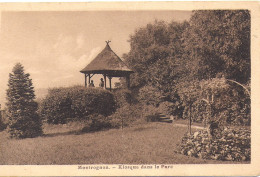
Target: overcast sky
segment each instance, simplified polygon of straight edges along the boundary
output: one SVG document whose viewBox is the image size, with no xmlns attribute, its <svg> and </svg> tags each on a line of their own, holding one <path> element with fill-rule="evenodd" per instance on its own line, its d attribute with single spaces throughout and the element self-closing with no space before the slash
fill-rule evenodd
<svg viewBox="0 0 260 177">
<path fill-rule="evenodd" d="M 25 72 L 30 72 L 35 89 L 63 86 L 68 86 L 78 84 L 84 85 L 84 76 L 79 71 L 85 67 L 105 46 L 105 40 L 111 40 L 110 46 L 120 57 L 129 51 L 130 46 L 127 41 L 130 35 L 137 29 L 155 20 L 163 20 L 169 22 L 173 20 L 178 21 L 188 20 L 192 12 L 184 11 L 114 11 L 112 12 L 96 11 L 90 12 L 1 12 L 0 41 L 0 103 L 3 104 L 6 92 L 8 79 L 8 75 L 12 70 L 15 63 L 20 62 L 25 68 Z"/>
</svg>

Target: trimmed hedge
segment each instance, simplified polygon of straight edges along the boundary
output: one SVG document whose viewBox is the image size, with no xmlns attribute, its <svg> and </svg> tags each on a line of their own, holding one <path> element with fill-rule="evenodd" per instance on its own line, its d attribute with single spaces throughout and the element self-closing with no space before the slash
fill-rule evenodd
<svg viewBox="0 0 260 177">
<path fill-rule="evenodd" d="M 191 135 L 186 135 L 184 136 L 177 152 L 185 155 L 197 157 L 205 159 L 221 160 L 225 161 L 249 161 L 251 158 L 251 131 L 245 128 L 237 128 L 235 129 L 225 129 L 221 133 L 221 138 L 216 138 L 212 137 L 212 138 L 208 135 L 208 131 L 204 130 L 205 131 L 198 131 Z"/>
<path fill-rule="evenodd" d="M 49 89 L 47 96 L 42 100 L 41 101 L 39 107 L 39 113 L 41 118 L 49 123 L 57 124 L 62 123 L 66 123 L 68 117 L 69 118 L 70 118 L 74 116 L 73 114 L 72 107 L 71 109 L 72 102 L 69 95 L 69 89 L 65 88 L 55 88 L 53 89 Z"/>
<path fill-rule="evenodd" d="M 114 96 L 112 93 L 106 90 L 95 88 L 87 88 L 79 86 L 73 86 L 75 87 L 60 88 L 50 89 L 45 99 L 42 100 L 40 105 L 39 112 L 42 118 L 49 123 L 55 124 L 59 124 L 66 123 L 70 119 L 89 119 L 89 115 L 96 114 L 107 116 L 111 115 L 116 109 L 116 104 Z"/>
</svg>

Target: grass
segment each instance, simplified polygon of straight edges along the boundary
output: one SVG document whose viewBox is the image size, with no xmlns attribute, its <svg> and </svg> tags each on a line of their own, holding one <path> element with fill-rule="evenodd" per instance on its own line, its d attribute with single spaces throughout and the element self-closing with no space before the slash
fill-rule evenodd
<svg viewBox="0 0 260 177">
<path fill-rule="evenodd" d="M 71 123 L 67 125 L 44 125 L 44 131 L 45 135 L 41 137 L 18 140 L 7 138 L 7 132 L 0 132 L 0 137 L 1 141 L 0 146 L 0 165 L 49 165 L 53 164 L 57 165 L 68 164 L 66 165 L 79 164 L 190 164 L 213 163 L 234 163 L 232 162 L 227 162 L 210 160 L 206 160 L 190 157 L 175 153 L 177 145 L 188 128 L 182 127 L 177 127 L 167 123 L 149 123 L 123 129 L 114 129 L 98 132 L 81 134 L 80 131 L 84 126 L 84 124 L 77 122 L 79 123 Z"/>
</svg>

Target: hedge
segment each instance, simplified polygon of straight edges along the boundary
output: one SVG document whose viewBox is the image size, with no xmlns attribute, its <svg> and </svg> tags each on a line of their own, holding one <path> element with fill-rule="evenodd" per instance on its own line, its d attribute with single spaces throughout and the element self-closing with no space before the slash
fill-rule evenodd
<svg viewBox="0 0 260 177">
<path fill-rule="evenodd" d="M 49 123 L 57 124 L 62 123 L 66 123 L 70 119 L 88 119 L 89 115 L 96 114 L 107 116 L 111 115 L 115 111 L 116 107 L 116 103 L 114 97 L 112 93 L 106 90 L 95 88 L 87 88 L 79 86 L 73 86 L 75 87 L 59 88 L 50 89 L 45 99 L 41 100 L 39 112 L 42 118 Z"/>
</svg>

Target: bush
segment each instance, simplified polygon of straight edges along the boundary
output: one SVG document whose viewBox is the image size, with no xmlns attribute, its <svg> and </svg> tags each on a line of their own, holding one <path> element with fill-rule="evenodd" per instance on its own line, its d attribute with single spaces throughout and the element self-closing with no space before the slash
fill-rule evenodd
<svg viewBox="0 0 260 177">
<path fill-rule="evenodd" d="M 88 120 L 90 115 L 99 114 L 97 115 L 109 116 L 115 111 L 116 107 L 116 103 L 114 97 L 112 93 L 106 90 L 95 88 L 87 88 L 79 86 L 63 88 L 57 88 L 49 90 L 49 92 L 45 99 L 42 100 L 39 112 L 43 119 L 47 120 L 48 123 L 58 124 L 62 123 L 66 123 L 70 118 L 75 118 L 80 119 L 84 118 Z"/>
<path fill-rule="evenodd" d="M 133 99 L 134 99 L 132 95 L 132 92 L 128 89 L 118 89 L 114 91 L 114 93 L 116 101 L 118 107 L 121 107 L 127 104 L 131 104 L 133 103 Z"/>
<path fill-rule="evenodd" d="M 161 91 L 158 89 L 152 86 L 146 86 L 142 87 L 139 91 L 139 101 L 144 104 L 147 105 L 152 105 L 157 107 L 162 102 L 164 97 Z"/>
<path fill-rule="evenodd" d="M 116 103 L 114 95 L 110 92 L 106 90 L 97 88 L 96 88 L 75 87 L 74 87 L 70 89 L 69 93 L 72 104 L 71 107 L 76 117 L 79 118 L 86 117 L 93 114 L 99 114 L 104 116 L 108 116 L 112 114 L 115 111 L 116 107 Z"/>
<path fill-rule="evenodd" d="M 135 124 L 137 124 L 143 122 L 142 115 L 142 108 L 140 104 L 134 105 L 127 104 L 117 109 L 115 113 L 110 116 L 109 117 L 111 123 L 111 127 L 116 128 L 121 128 Z"/>
<path fill-rule="evenodd" d="M 202 122 L 206 123 L 211 116 L 210 113 L 208 105 L 204 102 L 198 99 L 191 105 L 191 110 L 190 107 L 186 105 L 184 108 L 183 113 L 183 114 L 182 118 L 187 119 L 191 116 L 193 122 L 197 122 L 201 123 Z"/>
<path fill-rule="evenodd" d="M 174 103 L 166 101 L 161 103 L 160 102 L 158 109 L 159 112 L 164 114 L 167 115 L 173 115 L 174 113 L 175 106 Z"/>
<path fill-rule="evenodd" d="M 247 129 L 243 128 L 229 129 L 226 128 L 225 130 L 221 132 L 221 138 L 217 138 L 211 137 L 207 131 L 200 131 L 196 132 L 192 135 L 185 135 L 182 139 L 181 145 L 179 147 L 178 152 L 185 155 L 197 157 L 205 159 L 223 160 L 232 161 L 249 161 L 251 158 L 251 131 Z"/>
<path fill-rule="evenodd" d="M 62 124 L 66 123 L 68 118 L 70 118 L 74 116 L 73 111 L 71 107 L 72 106 L 72 102 L 69 95 L 68 89 L 64 88 L 54 88 L 56 89 L 51 89 L 49 90 L 47 95 L 40 103 L 39 111 L 41 118 L 47 121 L 47 123 L 58 124 Z"/>
<path fill-rule="evenodd" d="M 99 114 L 95 114 L 88 116 L 88 120 L 89 120 L 87 124 L 82 130 L 82 132 L 86 132 L 97 131 L 105 129 L 111 128 L 111 124 L 109 118 Z"/>
<path fill-rule="evenodd" d="M 148 122 L 153 122 L 158 121 L 159 117 L 159 114 L 160 112 L 158 108 L 152 105 L 143 105 L 142 110 L 142 115 L 146 120 Z"/>
<path fill-rule="evenodd" d="M 183 118 L 192 117 L 192 121 L 197 122 L 201 122 L 203 121 L 208 122 L 212 120 L 216 121 L 219 120 L 227 125 L 251 125 L 250 104 L 250 97 L 241 86 L 228 82 L 228 80 L 224 78 L 213 78 L 208 80 L 197 81 L 191 82 L 181 87 L 179 91 L 182 101 L 184 108 L 183 114 Z"/>
</svg>

